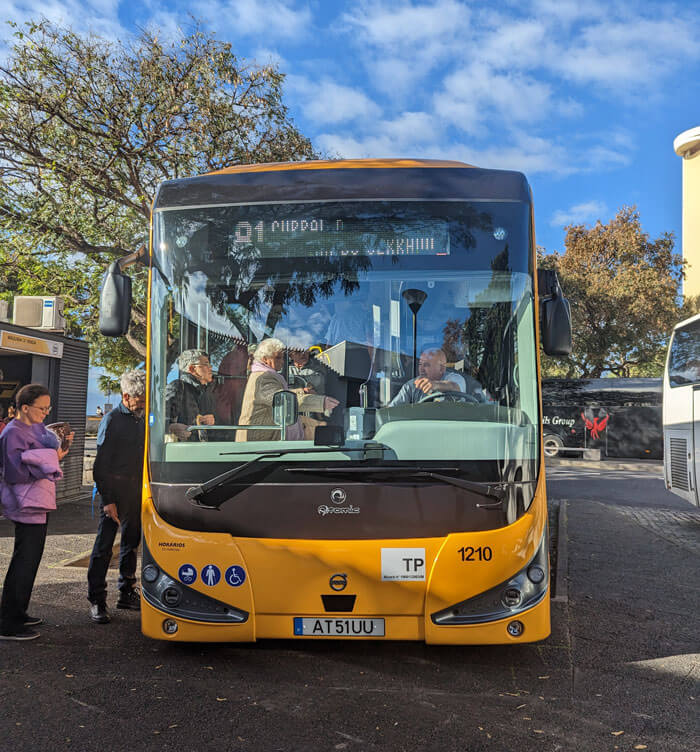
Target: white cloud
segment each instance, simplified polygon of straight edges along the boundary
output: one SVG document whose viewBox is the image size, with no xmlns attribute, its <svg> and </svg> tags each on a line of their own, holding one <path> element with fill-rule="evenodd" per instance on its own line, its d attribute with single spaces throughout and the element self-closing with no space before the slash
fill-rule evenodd
<svg viewBox="0 0 700 752">
<path fill-rule="evenodd" d="M 415 54 L 423 44 L 430 43 L 441 37 L 452 38 L 459 30 L 468 26 L 470 15 L 469 7 L 454 0 L 435 0 L 431 3 L 425 3 L 417 5 L 405 2 L 369 2 L 358 3 L 355 9 L 343 15 L 343 21 L 360 35 L 358 41 L 382 48 L 389 47 L 397 47 L 407 55 Z"/>
<path fill-rule="evenodd" d="M 546 173 L 561 176 L 578 172 L 581 168 L 567 160 L 567 152 L 566 148 L 552 140 L 520 132 L 511 137 L 503 136 L 500 144 L 480 148 L 462 144 L 455 145 L 449 152 L 456 158 L 482 168 L 516 170 L 529 175 Z"/>
<path fill-rule="evenodd" d="M 379 118 L 381 111 L 379 106 L 358 89 L 338 84 L 328 78 L 322 78 L 318 83 L 302 76 L 289 75 L 286 80 L 287 89 L 297 100 L 306 118 L 318 125 L 347 123 L 353 121 Z"/>
<path fill-rule="evenodd" d="M 291 0 L 199 0 L 192 5 L 195 16 L 206 19 L 213 29 L 227 32 L 233 36 L 232 42 L 238 35 L 247 36 L 260 35 L 267 39 L 301 39 L 307 36 L 314 22 L 308 5 L 302 3 L 298 6 Z"/>
<path fill-rule="evenodd" d="M 457 71 L 445 78 L 443 90 L 435 96 L 435 107 L 438 114 L 456 127 L 467 132 L 476 132 L 487 123 L 534 122 L 548 116 L 551 106 L 551 85 L 517 73 L 500 73 L 481 63 L 474 63 L 468 67 Z"/>
<path fill-rule="evenodd" d="M 374 88 L 393 99 L 402 96 L 420 97 L 424 92 L 421 84 L 440 64 L 448 64 L 461 57 L 461 51 L 471 44 L 471 10 L 465 3 L 454 0 L 435 0 L 416 4 L 402 0 L 382 0 L 370 2 L 366 0 L 342 16 L 348 38 L 360 51 L 360 57 Z"/>
<path fill-rule="evenodd" d="M 700 55 L 694 31 L 700 21 L 697 12 L 674 8 L 669 3 L 664 6 L 645 8 L 647 15 L 623 8 L 616 13 L 615 5 L 606 13 L 581 19 L 581 23 L 569 31 L 566 37 L 543 49 L 542 68 L 550 74 L 579 85 L 595 85 L 603 87 L 609 95 L 611 91 L 624 95 L 641 92 L 646 96 L 657 87 L 662 80 L 681 67 L 684 61 L 698 59 Z"/>
<path fill-rule="evenodd" d="M 277 50 L 262 47 L 257 49 L 256 49 L 251 58 L 259 65 L 271 65 L 283 70 L 287 69 L 291 66 L 288 62 Z"/>
<path fill-rule="evenodd" d="M 628 152 L 621 148 L 617 150 L 606 143 L 577 143 L 574 149 L 569 142 L 539 136 L 525 130 L 513 131 L 503 129 L 485 145 L 478 142 L 468 143 L 448 137 L 439 119 L 429 112 L 405 113 L 396 119 L 375 122 L 361 132 L 341 131 L 321 133 L 314 141 L 328 153 L 346 158 L 384 157 L 389 158 L 425 158 L 461 161 L 480 168 L 516 170 L 528 175 L 545 174 L 558 177 L 599 172 L 626 164 L 629 160 Z"/>
<path fill-rule="evenodd" d="M 38 21 L 45 18 L 54 23 L 82 33 L 91 32 L 110 40 L 116 41 L 132 35 L 119 22 L 118 15 L 120 0 L 11 0 L 3 4 L 2 21 L 15 21 L 21 24 L 27 21 Z M 6 40 L 10 36 L 8 27 L 5 26 L 3 35 Z"/>
<path fill-rule="evenodd" d="M 538 83 L 552 87 L 552 101 L 562 100 L 561 109 L 572 114 L 570 103 L 578 98 L 571 90 L 571 83 L 582 88 L 581 95 L 617 96 L 642 95 L 646 97 L 686 61 L 700 58 L 694 32 L 700 22 L 700 14 L 695 10 L 665 2 L 638 5 L 630 2 L 606 3 L 590 0 L 583 4 L 575 0 L 533 0 L 503 9 L 473 9 L 465 2 L 450 0 L 414 3 L 403 0 L 382 0 L 373 3 L 365 2 L 341 16 L 358 47 L 371 82 L 377 90 L 394 97 L 420 94 L 420 82 L 442 67 L 448 79 L 459 71 L 487 66 L 495 74 L 518 81 L 535 75 Z"/>
<path fill-rule="evenodd" d="M 584 203 L 577 204 L 565 210 L 559 210 L 555 212 L 550 221 L 550 224 L 555 227 L 562 227 L 574 224 L 579 224 L 596 221 L 609 212 L 607 206 L 604 202 L 596 200 L 592 200 Z"/>
<path fill-rule="evenodd" d="M 580 20 L 585 20 L 589 21 L 594 18 L 604 18 L 610 11 L 610 2 L 598 2 L 594 0 L 587 0 L 583 2 L 579 0 L 532 0 L 531 9 L 533 16 L 555 19 L 558 24 L 570 24 Z"/>
<path fill-rule="evenodd" d="M 316 140 L 323 149 L 330 153 L 349 158 L 380 157 L 435 158 L 443 148 L 439 144 L 441 133 L 440 125 L 433 115 L 423 112 L 404 112 L 395 119 L 373 121 L 360 133 L 323 133 Z"/>
<path fill-rule="evenodd" d="M 539 19 L 530 18 L 521 21 L 504 17 L 499 14 L 487 25 L 481 25 L 477 34 L 478 44 L 472 48 L 470 58 L 481 61 L 502 70 L 514 70 L 527 69 L 540 66 L 544 55 L 550 54 L 558 38 L 552 34 L 551 20 L 546 17 Z"/>
</svg>

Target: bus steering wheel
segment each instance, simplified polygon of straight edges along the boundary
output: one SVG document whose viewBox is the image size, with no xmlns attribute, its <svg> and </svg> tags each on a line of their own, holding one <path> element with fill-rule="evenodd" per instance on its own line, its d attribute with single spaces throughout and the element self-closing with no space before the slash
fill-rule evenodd
<svg viewBox="0 0 700 752">
<path fill-rule="evenodd" d="M 457 391 L 449 391 L 447 392 L 433 392 L 424 396 L 415 404 L 421 404 L 436 401 L 444 401 L 461 402 L 477 404 L 481 402 L 473 395 L 465 392 Z"/>
</svg>

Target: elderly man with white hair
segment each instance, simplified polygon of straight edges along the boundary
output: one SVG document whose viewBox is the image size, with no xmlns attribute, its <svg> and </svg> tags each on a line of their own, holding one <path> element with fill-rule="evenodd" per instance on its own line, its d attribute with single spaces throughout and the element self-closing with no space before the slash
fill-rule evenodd
<svg viewBox="0 0 700 752">
<path fill-rule="evenodd" d="M 101 500 L 101 510 L 96 539 L 90 558 L 87 575 L 90 606 L 90 618 L 97 623 L 106 623 L 111 620 L 106 607 L 107 586 L 106 579 L 117 529 L 121 528 L 117 608 L 139 610 L 141 598 L 135 588 L 136 578 L 137 550 L 141 537 L 141 496 L 145 435 L 144 413 L 146 390 L 146 375 L 144 371 L 132 370 L 123 374 L 120 381 L 122 399 L 119 405 L 104 416 L 99 427 L 93 475 Z"/>
<path fill-rule="evenodd" d="M 255 349 L 253 364 L 243 397 L 240 420 L 241 425 L 256 426 L 273 425 L 273 399 L 276 392 L 289 389 L 286 379 L 279 373 L 284 363 L 285 345 L 280 339 L 269 338 L 262 341 Z M 301 388 L 292 390 L 297 396 L 300 410 L 306 412 L 330 412 L 339 404 L 338 400 L 328 396 L 310 393 Z M 280 439 L 280 429 L 262 429 L 260 430 L 237 430 L 236 441 L 266 441 Z M 300 420 L 294 425 L 287 428 L 287 440 L 304 439 L 304 430 Z"/>
<path fill-rule="evenodd" d="M 191 425 L 213 426 L 215 422 L 215 399 L 213 393 L 213 373 L 207 352 L 197 349 L 190 349 L 182 352 L 177 360 L 180 377 L 166 386 L 166 412 L 169 433 L 181 441 L 207 440 L 206 432 L 188 432 L 187 428 Z"/>
</svg>

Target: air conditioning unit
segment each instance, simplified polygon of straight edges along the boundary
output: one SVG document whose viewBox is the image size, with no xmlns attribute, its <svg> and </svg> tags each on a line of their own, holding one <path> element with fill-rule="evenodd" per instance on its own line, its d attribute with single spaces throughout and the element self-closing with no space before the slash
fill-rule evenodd
<svg viewBox="0 0 700 752">
<path fill-rule="evenodd" d="M 13 303 L 13 321 L 14 325 L 51 331 L 65 331 L 65 320 L 63 316 L 64 304 L 63 298 L 55 296 L 16 296 Z"/>
<path fill-rule="evenodd" d="M 0 300 L 0 322 L 10 322 L 9 306 L 9 302 Z"/>
</svg>

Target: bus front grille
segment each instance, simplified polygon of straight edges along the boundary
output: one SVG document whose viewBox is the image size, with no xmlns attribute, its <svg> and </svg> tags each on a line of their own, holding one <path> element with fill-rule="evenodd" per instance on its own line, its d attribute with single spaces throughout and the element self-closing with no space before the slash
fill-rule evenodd
<svg viewBox="0 0 700 752">
<path fill-rule="evenodd" d="M 670 437 L 669 441 L 670 455 L 671 487 L 686 491 L 689 491 L 687 458 L 687 442 L 685 438 L 676 438 Z"/>
</svg>

